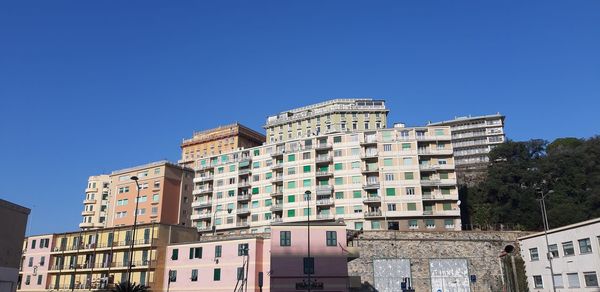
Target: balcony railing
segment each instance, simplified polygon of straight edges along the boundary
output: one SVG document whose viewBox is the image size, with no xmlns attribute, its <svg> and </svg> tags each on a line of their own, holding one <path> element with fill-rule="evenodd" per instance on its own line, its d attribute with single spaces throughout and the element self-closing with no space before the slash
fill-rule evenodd
<svg viewBox="0 0 600 292">
<path fill-rule="evenodd" d="M 317 143 L 314 148 L 316 149 L 314 150 L 325 150 L 330 149 L 332 148 L 332 144 L 328 143 Z"/>
<path fill-rule="evenodd" d="M 251 172 L 251 170 L 249 169 L 242 169 L 244 170 L 239 170 L 238 173 L 239 176 L 249 175 Z"/>
<path fill-rule="evenodd" d="M 333 187 L 329 185 L 318 185 L 320 186 L 316 186 L 316 193 L 319 194 L 331 194 L 332 190 L 333 192 Z"/>
<path fill-rule="evenodd" d="M 281 196 L 283 195 L 283 191 L 279 190 L 276 191 L 271 193 L 270 196 L 272 197 Z"/>
<path fill-rule="evenodd" d="M 364 216 L 367 217 L 378 217 L 382 216 L 382 211 L 380 210 L 374 210 L 372 211 L 368 211 L 364 213 Z"/>
<path fill-rule="evenodd" d="M 191 205 L 193 207 L 200 208 L 211 207 L 212 205 L 212 201 L 193 201 Z"/>
<path fill-rule="evenodd" d="M 271 153 L 271 156 L 279 156 L 284 154 L 285 153 L 285 149 L 283 148 L 279 148 L 277 149 Z"/>
<path fill-rule="evenodd" d="M 236 225 L 236 227 L 248 227 L 250 226 L 249 222 L 237 222 Z"/>
<path fill-rule="evenodd" d="M 334 174 L 330 171 L 317 171 L 316 174 L 317 177 L 331 176 Z"/>
<path fill-rule="evenodd" d="M 333 215 L 331 214 L 324 214 L 320 213 L 322 214 L 317 214 L 316 217 L 317 220 L 324 220 L 333 219 Z"/>
<path fill-rule="evenodd" d="M 316 159 L 316 163 L 323 163 L 332 161 L 332 157 L 329 155 L 325 155 L 321 156 L 317 156 Z"/>
<path fill-rule="evenodd" d="M 236 211 L 236 212 L 238 215 L 249 214 L 250 212 L 249 208 L 245 207 L 241 208 L 238 208 Z"/>
<path fill-rule="evenodd" d="M 273 163 L 275 164 L 271 165 L 271 168 L 272 170 L 279 169 L 283 168 L 283 163 L 281 162 L 277 163 Z"/>
<path fill-rule="evenodd" d="M 207 176 L 202 176 L 194 177 L 193 181 L 194 183 L 210 181 L 213 180 L 213 175 L 205 175 Z"/>
<path fill-rule="evenodd" d="M 331 199 L 320 199 L 316 201 L 316 205 L 318 206 L 322 206 L 333 205 L 334 203 L 335 202 Z"/>
<path fill-rule="evenodd" d="M 367 152 L 362 155 L 361 156 L 362 159 L 377 158 L 378 156 L 378 152 L 376 151 L 369 151 Z"/>
<path fill-rule="evenodd" d="M 272 212 L 281 211 L 283 210 L 283 204 L 275 204 L 271 206 L 270 209 Z"/>
<path fill-rule="evenodd" d="M 380 183 L 378 182 L 367 182 L 367 183 L 363 185 L 363 189 L 378 189 L 380 187 Z"/>
<path fill-rule="evenodd" d="M 381 197 L 379 196 L 368 196 L 363 199 L 363 203 L 377 203 L 381 202 Z"/>
<path fill-rule="evenodd" d="M 271 180 L 272 183 L 276 183 L 283 182 L 283 176 L 281 175 L 279 176 L 273 177 Z"/>
<path fill-rule="evenodd" d="M 245 188 L 250 187 L 250 186 L 249 182 L 245 181 L 240 182 L 238 184 L 238 188 Z"/>
<path fill-rule="evenodd" d="M 244 194 L 242 195 L 238 195 L 237 198 L 238 201 L 245 201 L 250 200 L 251 196 L 248 194 Z"/>
<path fill-rule="evenodd" d="M 191 215 L 191 219 L 194 220 L 207 219 L 211 218 L 212 214 L 207 212 L 206 213 L 194 214 Z"/>
<path fill-rule="evenodd" d="M 276 217 L 271 219 L 271 223 L 279 223 L 283 222 L 282 218 L 280 217 Z"/>
</svg>

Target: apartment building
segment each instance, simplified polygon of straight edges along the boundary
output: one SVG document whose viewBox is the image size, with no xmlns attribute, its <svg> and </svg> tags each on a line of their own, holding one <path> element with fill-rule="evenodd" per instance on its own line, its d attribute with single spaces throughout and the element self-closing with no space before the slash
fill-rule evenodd
<svg viewBox="0 0 600 292">
<path fill-rule="evenodd" d="M 248 148 L 262 145 L 265 141 L 265 136 L 260 133 L 238 123 L 234 123 L 207 130 L 194 132 L 191 139 L 184 139 L 181 145 L 182 156 L 178 163 L 184 166 L 189 166 L 198 158 L 216 155 L 242 148 Z"/>
<path fill-rule="evenodd" d="M 519 238 L 520 247 L 522 257 L 525 262 L 525 269 L 528 285 L 530 291 L 553 291 L 553 284 L 558 291 L 600 291 L 598 276 L 600 272 L 600 218 L 548 230 L 548 245 L 543 232 L 528 235 Z M 551 263 L 553 268 L 553 275 L 549 268 Z"/>
<path fill-rule="evenodd" d="M 2 199 L 0 199 L 0 222 L 4 223 L 0 231 L 0 291 L 7 291 L 12 292 L 16 290 L 20 282 L 20 276 L 19 271 L 21 255 L 23 250 L 23 240 L 25 233 L 28 217 L 30 213 L 30 209 L 24 207 Z"/>
<path fill-rule="evenodd" d="M 429 126 L 450 126 L 452 133 L 452 141 L 458 177 L 459 184 L 465 184 L 477 176 L 480 172 L 486 168 L 489 161 L 488 154 L 494 147 L 506 141 L 504 129 L 504 122 L 505 116 L 498 114 L 470 117 L 458 117 L 452 120 L 434 123 L 429 123 Z"/>
<path fill-rule="evenodd" d="M 306 222 L 290 223 L 273 224 L 272 229 L 270 256 L 271 261 L 270 286 L 272 291 L 290 292 L 301 290 L 349 291 L 350 282 L 348 275 L 348 261 L 359 256 L 356 248 L 347 247 L 346 227 L 345 223 L 331 222 L 312 222 L 309 229 Z"/>
<path fill-rule="evenodd" d="M 270 264 L 270 234 L 247 234 L 236 236 L 203 236 L 197 241 L 171 245 L 167 249 L 167 257 L 164 278 L 163 291 L 177 292 L 198 291 L 213 291 L 217 292 L 234 291 L 271 291 L 269 282 Z M 258 278 L 262 277 L 262 283 Z"/>
<path fill-rule="evenodd" d="M 269 116 L 264 126 L 268 143 L 272 143 L 285 142 L 289 140 L 311 137 L 334 132 L 345 132 L 374 130 L 382 128 L 386 128 L 388 111 L 383 100 L 374 100 L 370 98 L 354 98 L 350 99 L 337 99 L 285 111 L 273 116 Z"/>
<path fill-rule="evenodd" d="M 83 201 L 84 209 L 82 213 L 83 220 L 79 225 L 80 228 L 85 229 L 102 228 L 106 226 L 106 222 L 109 204 L 110 188 L 110 175 L 97 175 L 95 176 L 90 176 L 85 191 L 85 197 Z"/>
<path fill-rule="evenodd" d="M 200 159 L 195 162 L 192 223 L 201 232 L 233 233 L 240 232 L 269 232 L 271 223 L 306 221 L 309 214 L 312 220 L 325 221 L 343 218 L 349 229 L 433 230 L 460 230 L 461 226 L 450 127 L 436 126 L 409 128 L 398 125 L 394 128 L 358 132 L 325 134 L 255 147 Z M 310 190 L 311 196 L 303 195 Z"/>
<path fill-rule="evenodd" d="M 193 180 L 194 173 L 191 169 L 174 164 L 167 161 L 159 161 L 130 168 L 114 171 L 110 175 L 110 197 L 106 227 L 133 225 L 136 206 L 136 182 L 131 179 L 132 176 L 137 176 L 139 185 L 139 200 L 137 218 L 137 224 L 152 223 L 177 224 L 185 226 L 191 225 L 189 220 L 191 211 L 190 205 L 192 196 Z"/>
<path fill-rule="evenodd" d="M 163 284 L 164 264 L 167 245 L 183 241 L 189 242 L 197 239 L 198 235 L 195 229 L 178 225 L 170 225 L 151 223 L 138 225 L 135 231 L 135 236 L 132 226 L 115 227 L 36 236 L 29 237 L 26 241 L 28 247 L 24 255 L 22 275 L 24 278 L 18 291 L 38 291 L 109 290 L 113 288 L 115 284 L 127 280 L 128 276 L 127 272 L 131 260 L 132 266 L 131 281 L 149 286 L 152 291 L 160 291 Z"/>
<path fill-rule="evenodd" d="M 53 243 L 54 236 L 51 234 L 45 234 L 47 235 L 30 236 L 23 241 L 23 251 L 19 276 L 20 281 L 19 283 L 18 290 L 23 291 L 47 291 L 47 280 L 50 263 L 50 254 Z"/>
</svg>

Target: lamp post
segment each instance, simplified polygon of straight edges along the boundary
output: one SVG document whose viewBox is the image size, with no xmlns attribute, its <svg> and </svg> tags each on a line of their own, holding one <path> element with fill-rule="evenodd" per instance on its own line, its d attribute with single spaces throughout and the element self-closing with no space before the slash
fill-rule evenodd
<svg viewBox="0 0 600 292">
<path fill-rule="evenodd" d="M 308 242 L 307 246 L 308 250 L 308 262 L 309 266 L 308 271 L 308 291 L 310 292 L 311 290 L 311 275 L 312 271 L 314 268 L 314 263 L 311 259 L 310 250 L 310 210 L 310 205 L 311 193 L 308 189 L 306 192 L 305 190 L 305 198 L 307 201 L 308 208 L 307 221 L 307 238 Z"/>
<path fill-rule="evenodd" d="M 134 218 L 134 223 L 132 229 L 132 237 L 130 245 L 129 254 L 129 258 L 128 273 L 127 271 L 128 277 L 128 285 L 131 284 L 131 272 L 133 265 L 133 249 L 135 241 L 136 234 L 137 220 L 138 211 L 139 197 L 140 189 L 139 185 L 138 178 L 137 176 L 131 176 L 130 179 L 134 181 L 136 185 L 137 192 L 136 196 L 136 200 Z"/>
<path fill-rule="evenodd" d="M 553 257 L 550 252 L 549 249 L 549 245 L 548 236 L 547 232 L 549 228 L 547 214 L 546 212 L 545 199 L 548 195 L 554 192 L 553 190 L 549 190 L 548 192 L 544 194 L 541 190 L 539 192 L 541 196 L 540 200 L 539 198 L 541 211 L 542 213 L 542 217 L 544 229 L 544 233 L 546 244 L 546 256 L 549 262 L 549 266 L 551 275 L 552 285 L 553 291 L 556 292 L 555 282 L 554 277 L 552 258 Z"/>
</svg>

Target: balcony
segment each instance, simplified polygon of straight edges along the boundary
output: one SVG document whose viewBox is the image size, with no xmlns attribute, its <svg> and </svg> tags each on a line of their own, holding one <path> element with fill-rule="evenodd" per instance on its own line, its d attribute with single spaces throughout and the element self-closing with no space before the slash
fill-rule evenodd
<svg viewBox="0 0 600 292">
<path fill-rule="evenodd" d="M 94 227 L 94 223 L 90 222 L 83 222 L 79 224 L 79 227 L 82 228 L 90 228 Z"/>
<path fill-rule="evenodd" d="M 283 175 L 278 175 L 280 176 L 273 177 L 271 180 L 272 183 L 283 183 Z"/>
<path fill-rule="evenodd" d="M 194 177 L 193 182 L 196 183 L 211 181 L 213 180 L 213 175 L 204 175 L 206 176 L 202 176 Z"/>
<path fill-rule="evenodd" d="M 194 208 L 203 208 L 212 207 L 212 201 L 193 201 L 191 205 Z"/>
<path fill-rule="evenodd" d="M 421 155 L 451 155 L 453 154 L 453 150 L 451 149 L 418 149 L 418 154 Z"/>
<path fill-rule="evenodd" d="M 243 195 L 238 195 L 237 198 L 238 201 L 246 201 L 250 200 L 251 197 L 250 194 L 241 194 Z"/>
<path fill-rule="evenodd" d="M 331 214 L 327 214 L 321 213 L 316 215 L 316 220 L 328 220 L 333 219 L 333 215 Z"/>
<path fill-rule="evenodd" d="M 380 203 L 381 201 L 381 197 L 379 196 L 369 196 L 364 198 L 363 199 L 363 203 Z"/>
<path fill-rule="evenodd" d="M 317 186 L 316 187 L 316 194 L 319 195 L 329 195 L 332 193 L 333 189 L 333 187 L 329 185 L 319 185 Z"/>
<path fill-rule="evenodd" d="M 283 192 L 281 190 L 277 190 L 277 191 L 271 193 L 270 196 L 272 197 L 283 196 Z"/>
<path fill-rule="evenodd" d="M 211 217 L 211 213 L 205 212 L 207 213 L 193 214 L 191 216 L 191 220 L 197 220 L 206 219 L 210 219 Z"/>
<path fill-rule="evenodd" d="M 333 175 L 334 174 L 330 171 L 317 171 L 316 173 L 316 177 L 329 177 Z"/>
<path fill-rule="evenodd" d="M 314 146 L 314 149 L 318 151 L 321 150 L 327 150 L 332 149 L 332 144 L 328 143 L 316 143 L 318 144 Z"/>
<path fill-rule="evenodd" d="M 432 179 L 428 179 L 430 180 L 425 179 L 421 179 L 421 185 L 424 186 L 452 186 L 456 185 L 456 181 L 453 179 L 441 179 L 436 178 Z"/>
<path fill-rule="evenodd" d="M 88 193 L 96 192 L 99 190 L 96 188 L 86 188 L 85 192 Z"/>
<path fill-rule="evenodd" d="M 334 204 L 334 202 L 333 200 L 329 198 L 330 199 L 320 199 L 316 201 L 316 205 L 319 206 L 329 206 Z"/>
<path fill-rule="evenodd" d="M 205 187 L 201 188 L 195 188 L 192 193 L 194 195 L 203 194 L 212 193 L 213 190 L 212 187 Z"/>
<path fill-rule="evenodd" d="M 283 148 L 279 148 L 277 149 L 271 153 L 271 156 L 274 157 L 281 156 L 285 153 L 285 149 Z"/>
<path fill-rule="evenodd" d="M 279 211 L 283 211 L 283 204 L 275 204 L 270 207 L 270 211 L 275 212 Z"/>
<path fill-rule="evenodd" d="M 423 194 L 422 196 L 422 200 L 427 201 L 434 201 L 453 200 L 457 200 L 458 198 L 454 195 L 449 194 L 447 195 L 443 195 L 439 193 L 434 193 L 430 194 Z"/>
<path fill-rule="evenodd" d="M 364 216 L 367 217 L 381 217 L 382 215 L 382 211 L 380 210 L 371 210 L 373 211 L 368 211 L 364 213 Z"/>
<path fill-rule="evenodd" d="M 241 208 L 239 208 L 236 210 L 236 214 L 239 215 L 248 215 L 250 212 L 249 208 L 245 207 Z"/>
<path fill-rule="evenodd" d="M 273 170 L 282 169 L 283 167 L 283 162 L 278 162 L 280 163 L 276 163 L 271 166 L 271 170 Z"/>
<path fill-rule="evenodd" d="M 214 168 L 214 164 L 213 163 L 209 163 L 204 165 L 199 165 L 194 168 L 194 170 L 199 171 L 201 171 Z"/>
<path fill-rule="evenodd" d="M 238 175 L 241 176 L 245 176 L 250 174 L 251 172 L 251 170 L 249 169 L 242 169 L 238 171 Z"/>
<path fill-rule="evenodd" d="M 423 213 L 423 215 L 432 215 L 434 214 L 433 210 L 424 210 Z"/>
<path fill-rule="evenodd" d="M 249 182 L 247 181 L 242 181 L 238 183 L 238 188 L 249 188 L 250 186 Z"/>
<path fill-rule="evenodd" d="M 317 164 L 318 163 L 328 163 L 332 161 L 332 157 L 329 155 L 319 155 L 321 156 L 317 156 L 315 160 Z"/>
<path fill-rule="evenodd" d="M 376 151 L 367 151 L 367 152 L 362 155 L 361 154 L 361 159 L 371 159 L 378 158 L 378 152 Z"/>
<path fill-rule="evenodd" d="M 85 199 L 84 201 L 83 199 L 83 204 L 95 204 L 96 202 L 96 200 L 94 199 Z"/>
<path fill-rule="evenodd" d="M 197 226 L 196 228 L 198 232 L 205 232 L 212 231 L 212 226 Z"/>
<path fill-rule="evenodd" d="M 81 215 L 84 216 L 90 216 L 95 214 L 95 211 L 84 211 L 86 210 L 82 211 Z"/>
<path fill-rule="evenodd" d="M 237 222 L 236 225 L 236 227 L 242 227 L 240 228 L 248 227 L 250 226 L 249 222 Z"/>
<path fill-rule="evenodd" d="M 282 218 L 280 217 L 274 217 L 276 218 L 272 218 L 270 222 L 272 223 L 270 224 L 274 224 L 283 222 Z"/>
<path fill-rule="evenodd" d="M 364 146 L 369 145 L 373 145 L 377 144 L 377 140 L 376 137 L 366 137 L 364 141 L 360 142 L 360 145 Z"/>
<path fill-rule="evenodd" d="M 377 173 L 379 172 L 379 168 L 377 167 L 364 167 L 360 169 L 363 174 L 372 173 Z"/>
<path fill-rule="evenodd" d="M 378 182 L 367 182 L 367 183 L 363 185 L 363 189 L 368 190 L 375 189 L 379 189 L 380 187 L 380 183 Z"/>
</svg>

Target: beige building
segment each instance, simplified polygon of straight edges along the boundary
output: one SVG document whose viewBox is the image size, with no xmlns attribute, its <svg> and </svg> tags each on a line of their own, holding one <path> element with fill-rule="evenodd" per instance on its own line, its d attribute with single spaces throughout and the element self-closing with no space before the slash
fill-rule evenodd
<svg viewBox="0 0 600 292">
<path fill-rule="evenodd" d="M 25 234 L 28 217 L 30 213 L 30 209 L 21 206 L 4 200 L 0 198 L 0 222 L 4 223 L 0 231 L 0 291 L 8 291 L 6 292 L 16 291 L 18 284 L 21 280 L 19 274 L 21 257 L 23 250 L 23 241 Z"/>
<path fill-rule="evenodd" d="M 267 141 L 271 143 L 284 142 L 290 140 L 311 137 L 336 132 L 349 132 L 375 130 L 386 127 L 388 110 L 383 100 L 375 100 L 368 98 L 362 98 L 358 99 L 336 99 L 303 107 L 285 111 L 273 116 L 269 116 L 265 126 Z"/>
<path fill-rule="evenodd" d="M 175 224 L 190 226 L 190 205 L 192 197 L 193 179 L 193 170 L 165 161 L 159 161 L 130 168 L 114 171 L 110 175 L 110 193 L 106 227 L 130 225 L 134 224 L 137 191 L 135 181 L 131 180 L 131 176 L 137 176 L 140 188 L 137 224 L 152 223 Z"/>
<path fill-rule="evenodd" d="M 265 141 L 264 135 L 238 123 L 226 125 L 215 128 L 197 132 L 194 132 L 192 138 L 188 139 L 184 139 L 181 145 L 182 153 L 180 164 L 186 166 L 190 166 L 193 161 L 199 158 L 215 155 L 232 151 L 242 148 L 247 148 L 262 145 Z"/>
<path fill-rule="evenodd" d="M 283 143 L 275 143 L 199 159 L 195 164 L 193 212 L 190 219 L 200 232 L 210 232 L 214 225 L 217 232 L 269 232 L 271 223 L 306 221 L 309 213 L 313 220 L 331 220 L 343 218 L 349 228 L 372 230 L 388 229 L 403 230 L 461 230 L 461 224 L 450 128 L 446 126 L 408 128 L 399 125 L 393 128 L 347 133 L 322 134 L 300 139 L 291 139 Z M 304 197 L 305 190 L 312 192 L 311 199 L 307 201 Z"/>
<path fill-rule="evenodd" d="M 85 229 L 101 228 L 106 226 L 106 222 L 108 210 L 110 193 L 110 179 L 109 175 L 98 175 L 89 177 L 87 186 L 85 190 L 85 197 L 83 201 L 84 209 L 82 212 L 82 221 L 79 225 L 80 228 Z"/>
<path fill-rule="evenodd" d="M 430 123 L 429 126 L 450 126 L 452 133 L 452 140 L 459 184 L 466 184 L 476 177 L 483 170 L 485 170 L 489 161 L 488 154 L 494 147 L 506 141 L 504 129 L 504 116 L 499 114 L 471 117 L 458 117 L 452 120 L 434 123 Z"/>
</svg>

